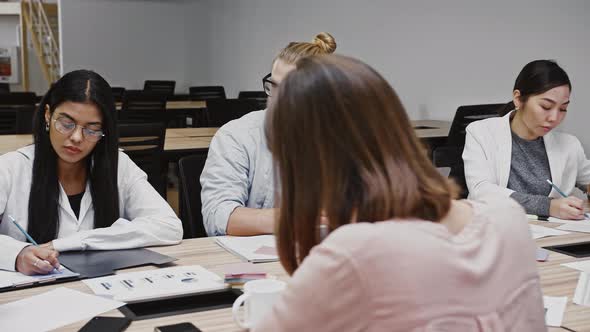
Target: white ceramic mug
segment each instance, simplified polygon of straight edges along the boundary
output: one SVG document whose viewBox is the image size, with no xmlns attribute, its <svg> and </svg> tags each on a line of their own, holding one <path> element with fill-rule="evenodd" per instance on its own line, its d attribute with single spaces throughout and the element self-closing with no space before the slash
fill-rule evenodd
<svg viewBox="0 0 590 332">
<path fill-rule="evenodd" d="M 285 282 L 273 279 L 262 279 L 250 281 L 244 284 L 244 293 L 235 300 L 232 309 L 233 318 L 237 325 L 244 329 L 248 329 L 255 325 L 255 324 L 269 312 L 277 298 L 286 286 Z M 245 320 L 241 320 L 238 316 L 239 307 L 244 303 L 245 313 Z"/>
</svg>

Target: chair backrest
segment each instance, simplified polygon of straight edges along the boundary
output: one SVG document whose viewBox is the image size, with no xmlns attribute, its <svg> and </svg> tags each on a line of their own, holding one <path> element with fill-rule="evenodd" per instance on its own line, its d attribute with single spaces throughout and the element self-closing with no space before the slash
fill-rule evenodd
<svg viewBox="0 0 590 332">
<path fill-rule="evenodd" d="M 447 176 L 453 179 L 460 188 L 461 190 L 460 196 L 465 199 L 468 195 L 468 191 L 465 178 L 464 165 L 462 157 L 463 147 L 451 146 L 442 146 L 434 149 L 432 153 L 433 164 L 438 168 L 450 168 L 449 172 Z"/>
<path fill-rule="evenodd" d="M 238 99 L 247 99 L 256 101 L 258 110 L 261 110 L 266 108 L 267 100 L 267 94 L 263 91 L 240 91 L 238 95 Z"/>
<path fill-rule="evenodd" d="M 241 99 L 215 99 L 207 101 L 207 122 L 209 127 L 220 127 L 230 121 L 241 117 L 250 112 L 258 110 L 257 104 L 255 100 Z"/>
<path fill-rule="evenodd" d="M 163 123 L 123 123 L 119 125 L 119 146 L 148 176 L 148 180 L 157 191 L 165 198 L 166 193 L 166 185 L 162 165 L 162 158 L 166 129 Z"/>
<path fill-rule="evenodd" d="M 223 86 L 194 86 L 189 88 L 189 93 L 191 100 L 203 100 L 208 101 L 212 99 L 226 99 L 225 91 Z"/>
<path fill-rule="evenodd" d="M 498 117 L 500 109 L 507 104 L 482 104 L 480 105 L 468 105 L 460 106 L 457 110 L 450 128 L 446 146 L 449 145 L 463 147 L 465 143 L 465 128 L 472 122 L 492 117 Z"/>
<path fill-rule="evenodd" d="M 35 104 L 37 99 L 35 93 L 29 92 L 14 92 L 10 93 L 3 93 L 0 97 L 0 134 L 25 134 L 32 133 L 33 118 L 36 108 Z"/>
<path fill-rule="evenodd" d="M 166 111 L 166 96 L 158 93 L 147 92 L 134 90 L 127 90 L 124 96 L 122 108 L 119 112 L 119 116 L 120 122 L 127 123 L 154 123 L 156 122 L 167 123 L 168 117 Z"/>
<path fill-rule="evenodd" d="M 165 95 L 170 96 L 174 95 L 175 86 L 176 82 L 175 81 L 161 80 L 146 80 L 144 83 L 144 91 L 149 92 L 160 93 Z"/>
<path fill-rule="evenodd" d="M 122 102 L 126 89 L 122 87 L 111 87 L 113 97 L 116 103 L 117 102 Z"/>
<path fill-rule="evenodd" d="M 204 227 L 201 209 L 202 209 L 200 176 L 204 167 L 207 157 L 207 153 L 200 153 L 202 154 L 193 155 L 181 158 L 178 163 L 179 169 L 179 187 L 180 185 L 179 196 L 180 216 L 183 224 L 184 232 L 184 238 L 206 237 L 207 235 Z"/>
<path fill-rule="evenodd" d="M 10 91 L 10 85 L 7 83 L 0 83 L 0 93 L 9 93 Z"/>
</svg>

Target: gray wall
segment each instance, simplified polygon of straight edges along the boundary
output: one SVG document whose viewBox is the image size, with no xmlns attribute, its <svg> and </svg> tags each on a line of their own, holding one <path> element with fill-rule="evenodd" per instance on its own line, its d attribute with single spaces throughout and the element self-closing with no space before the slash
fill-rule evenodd
<svg viewBox="0 0 590 332">
<path fill-rule="evenodd" d="M 177 80 L 177 90 L 181 91 L 186 89 L 188 80 L 186 67 L 189 54 L 185 36 L 185 15 L 186 3 L 182 1 L 114 0 L 60 0 L 60 7 L 63 72 L 83 68 L 95 70 L 106 78 L 114 86 L 121 86 L 132 89 L 141 89 L 145 79 Z"/>
<path fill-rule="evenodd" d="M 522 66 L 531 60 L 543 58 L 556 59 L 569 73 L 574 87 L 568 115 L 561 129 L 575 134 L 590 152 L 590 131 L 585 129 L 590 122 L 590 54 L 590 2 L 583 0 L 560 2 L 541 0 L 478 2 L 463 0 L 432 1 L 422 0 L 376 0 L 363 2 L 350 0 L 187 0 L 183 1 L 115 0 L 61 0 L 64 70 L 88 66 L 104 74 L 113 85 L 140 88 L 144 79 L 176 79 L 178 92 L 186 91 L 189 85 L 223 84 L 231 98 L 241 90 L 261 90 L 261 76 L 270 71 L 272 58 L 288 41 L 308 41 L 321 31 L 328 31 L 336 37 L 339 53 L 357 57 L 375 67 L 394 87 L 402 99 L 411 118 L 451 119 L 458 105 L 509 101 L 515 78 Z"/>
<path fill-rule="evenodd" d="M 451 119 L 457 107 L 466 104 L 504 102 L 510 99 L 515 78 L 523 65 L 532 60 L 543 58 L 556 59 L 570 75 L 574 87 L 567 118 L 561 129 L 576 134 L 590 152 L 590 130 L 585 130 L 590 124 L 590 2 L 582 0 L 563 2 L 536 0 L 480 2 L 464 0 L 430 1 L 422 0 L 403 1 L 305 0 L 294 1 L 259 0 L 208 0 L 209 83 L 224 83 L 231 96 L 243 89 L 260 89 L 260 77 L 269 71 L 273 57 L 288 41 L 308 41 L 321 31 L 328 31 L 334 35 L 338 44 L 337 52 L 359 58 L 373 66 L 388 79 L 402 99 L 411 118 Z"/>
</svg>

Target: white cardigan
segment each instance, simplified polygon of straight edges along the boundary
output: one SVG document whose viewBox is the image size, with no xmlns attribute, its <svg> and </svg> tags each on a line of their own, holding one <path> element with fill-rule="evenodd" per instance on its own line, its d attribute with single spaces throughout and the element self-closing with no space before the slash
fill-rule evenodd
<svg viewBox="0 0 590 332">
<path fill-rule="evenodd" d="M 111 227 L 94 229 L 94 212 L 90 189 L 88 183 L 80 205 L 79 218 L 76 217 L 70 205 L 67 195 L 61 186 L 58 210 L 60 220 L 57 239 L 53 241 L 54 248 L 59 251 L 92 249 L 98 250 L 122 249 L 158 245 L 168 245 L 180 243 L 183 233 L 182 224 L 168 204 L 153 188 L 147 181 L 147 175 L 125 154 L 119 151 L 118 170 L 118 181 L 120 217 Z M 27 245 L 25 237 L 8 218 L 9 214 L 26 230 L 28 225 L 28 208 L 34 153 L 34 146 L 32 145 L 0 156 L 0 269 L 14 271 L 17 254 Z"/>
<path fill-rule="evenodd" d="M 470 199 L 478 200 L 487 195 L 497 193 L 510 196 L 514 191 L 507 188 L 511 165 L 512 142 L 509 113 L 502 117 L 491 118 L 474 122 L 466 127 L 466 139 L 463 153 L 464 169 Z M 548 159 L 553 183 L 568 195 L 580 193 L 575 185 L 585 185 L 590 184 L 590 161 L 586 159 L 584 151 L 578 139 L 572 135 L 551 131 L 543 137 Z M 560 198 L 559 193 L 552 189 L 548 197 Z"/>
</svg>

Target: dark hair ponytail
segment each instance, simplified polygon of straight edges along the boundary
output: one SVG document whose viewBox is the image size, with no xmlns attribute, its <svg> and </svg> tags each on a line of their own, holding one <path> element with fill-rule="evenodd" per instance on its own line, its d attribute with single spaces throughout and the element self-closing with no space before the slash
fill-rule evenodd
<svg viewBox="0 0 590 332">
<path fill-rule="evenodd" d="M 536 60 L 525 65 L 517 77 L 513 90 L 520 90 L 520 100 L 524 105 L 531 96 L 540 94 L 559 86 L 567 85 L 571 91 L 572 87 L 568 75 L 555 61 L 549 60 Z M 511 101 L 499 111 L 500 117 L 515 109 L 515 104 Z"/>
<path fill-rule="evenodd" d="M 116 114 L 115 105 L 110 86 L 101 76 L 94 72 L 86 70 L 76 70 L 65 75 L 52 85 L 41 101 L 35 115 L 33 132 L 35 148 L 32 179 L 28 208 L 28 232 L 39 243 L 49 242 L 56 238 L 59 227 L 59 204 L 60 190 L 57 172 L 57 155 L 51 144 L 49 133 L 46 129 L 47 124 L 45 118 L 45 111 L 48 106 L 51 115 L 58 106 L 65 102 L 88 103 L 96 105 L 102 116 L 102 129 L 105 135 L 96 145 L 92 152 L 86 159 L 88 170 L 88 175 L 94 210 L 94 228 L 111 226 L 119 216 L 119 205 L 117 181 L 118 153 L 118 132 L 116 124 Z"/>
</svg>

